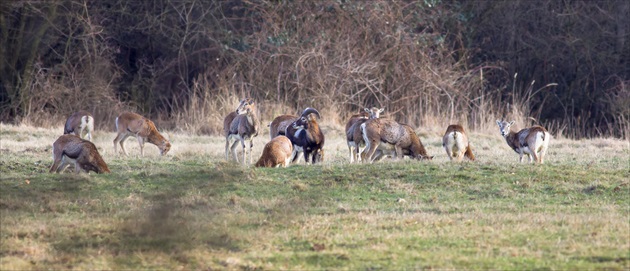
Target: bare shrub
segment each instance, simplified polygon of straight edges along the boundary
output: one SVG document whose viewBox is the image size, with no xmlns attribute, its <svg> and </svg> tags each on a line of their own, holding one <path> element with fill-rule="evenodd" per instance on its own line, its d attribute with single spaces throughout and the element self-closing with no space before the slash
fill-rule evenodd
<svg viewBox="0 0 630 271">
<path fill-rule="evenodd" d="M 87 110 L 94 115 L 97 127 L 101 129 L 108 127 L 116 116 L 125 106 L 115 97 L 113 89 L 100 72 L 101 68 L 94 68 L 94 70 L 74 69 L 71 64 L 63 67 L 58 66 L 55 68 L 65 68 L 65 77 L 60 78 L 50 69 L 46 69 L 36 65 L 34 73 L 33 81 L 23 94 L 27 105 L 23 110 L 23 114 L 16 122 L 46 127 L 63 125 L 63 121 L 76 110 Z"/>
<path fill-rule="evenodd" d="M 269 119 L 280 113 L 294 113 L 306 107 L 316 107 L 329 117 L 326 122 L 341 125 L 347 116 L 366 106 L 386 107 L 389 117 L 415 125 L 442 124 L 445 120 L 467 124 L 471 121 L 487 121 L 476 116 L 473 120 L 470 113 L 487 104 L 470 105 L 482 95 L 482 80 L 474 73 L 467 71 L 465 59 L 455 57 L 440 30 L 438 10 L 420 3 L 378 2 L 358 2 L 344 5 L 333 1 L 309 3 L 286 3 L 276 6 L 271 10 L 263 4 L 251 3 L 246 7 L 253 10 L 268 9 L 266 13 L 259 13 L 260 20 L 269 22 L 240 42 L 252 48 L 242 51 L 231 48 L 232 65 L 218 70 L 209 67 L 204 79 L 198 78 L 194 86 L 201 83 L 215 101 L 225 96 L 224 89 L 232 89 L 230 93 L 239 96 L 249 95 L 273 107 L 290 108 L 289 112 L 275 112 L 275 109 L 261 107 L 263 119 Z M 193 102 L 186 111 L 195 110 Z M 195 101 L 201 97 L 197 94 L 190 100 Z M 423 15 L 410 12 L 410 7 Z M 297 10 L 297 4 L 305 6 Z M 219 110 L 225 106 L 214 106 Z"/>
<path fill-rule="evenodd" d="M 222 125 L 223 119 L 228 113 L 235 110 L 241 98 L 240 94 L 234 93 L 235 89 L 228 86 L 223 87 L 217 92 L 212 93 L 207 77 L 200 76 L 195 81 L 192 89 L 193 93 L 188 100 L 188 104 L 178 112 L 174 114 L 175 123 L 172 128 L 185 131 L 194 134 L 221 134 L 223 129 Z"/>
<path fill-rule="evenodd" d="M 103 36 L 103 30 L 98 21 L 88 12 L 87 1 L 67 3 L 45 3 L 29 2 L 23 3 L 29 12 L 27 16 L 48 16 L 43 23 L 49 31 L 38 36 L 36 44 L 42 44 L 43 49 L 50 50 L 51 57 L 37 57 L 37 50 L 33 50 L 28 57 L 42 59 L 25 68 L 23 72 L 27 75 L 19 85 L 10 87 L 15 94 L 12 98 L 10 106 L 17 123 L 27 123 L 40 126 L 62 125 L 63 121 L 73 112 L 79 110 L 87 110 L 93 114 L 97 127 L 102 128 L 107 126 L 125 105 L 120 102 L 114 91 L 114 81 L 119 77 L 118 68 L 113 63 L 114 54 L 117 53 L 117 47 L 108 45 Z M 71 27 L 52 27 L 56 25 L 71 25 Z M 65 37 L 62 39 L 54 39 L 55 35 Z"/>
<path fill-rule="evenodd" d="M 298 1 L 166 0 L 157 2 L 117 0 L 103 1 L 10 1 L 3 5 L 0 27 L 0 54 L 5 61 L 0 61 L 0 120 L 57 126 L 69 112 L 81 109 L 91 110 L 99 126 L 109 124 L 122 108 L 151 116 L 162 127 L 206 134 L 220 131 L 222 117 L 243 97 L 253 97 L 260 105 L 262 121 L 280 114 L 299 112 L 306 107 L 313 107 L 324 113 L 326 125 L 341 126 L 347 117 L 364 107 L 384 107 L 389 117 L 416 127 L 441 127 L 446 123 L 459 123 L 473 130 L 494 131 L 494 119 L 512 116 L 524 125 L 534 121 L 569 137 L 612 136 L 627 137 L 630 116 L 627 111 L 628 47 L 627 36 L 630 4 L 623 1 L 385 1 Z M 517 72 L 522 74 L 518 79 L 511 76 Z"/>
</svg>

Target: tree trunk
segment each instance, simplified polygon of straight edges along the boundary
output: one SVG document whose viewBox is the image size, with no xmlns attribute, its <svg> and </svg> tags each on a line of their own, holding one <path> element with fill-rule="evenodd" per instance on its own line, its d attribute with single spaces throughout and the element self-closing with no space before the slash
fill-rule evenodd
<svg viewBox="0 0 630 271">
<path fill-rule="evenodd" d="M 28 102 L 30 98 L 30 93 L 27 89 L 31 87 L 31 83 L 33 76 L 33 64 L 38 55 L 38 49 L 43 37 L 50 26 L 50 22 L 54 21 L 57 14 L 56 12 L 58 4 L 56 3 L 51 3 L 46 18 L 40 24 L 32 39 L 30 49 L 27 55 L 27 59 L 23 68 L 21 79 L 18 83 L 19 87 L 19 93 L 18 110 L 21 111 L 22 116 L 26 116 L 31 113 L 28 107 Z"/>
</svg>

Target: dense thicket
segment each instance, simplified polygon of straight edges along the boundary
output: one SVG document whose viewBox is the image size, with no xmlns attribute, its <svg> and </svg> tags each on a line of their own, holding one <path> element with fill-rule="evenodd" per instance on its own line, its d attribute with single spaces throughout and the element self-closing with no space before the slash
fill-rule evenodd
<svg viewBox="0 0 630 271">
<path fill-rule="evenodd" d="M 4 121 L 42 123 L 62 117 L 77 109 L 92 110 L 103 127 L 121 110 L 130 109 L 162 120 L 163 125 L 195 132 L 219 131 L 222 116 L 231 111 L 240 97 L 251 96 L 258 100 L 264 121 L 280 113 L 293 113 L 307 106 L 317 107 L 331 122 L 342 122 L 347 115 L 365 106 L 383 106 L 395 119 L 416 125 L 444 125 L 448 122 L 461 122 L 476 130 L 492 126 L 495 118 L 519 118 L 522 124 L 538 123 L 548 126 L 554 133 L 574 137 L 609 135 L 627 137 L 630 129 L 629 57 L 630 2 L 622 0 L 596 1 L 448 1 L 432 0 L 410 1 L 235 1 L 175 0 L 136 1 L 118 0 L 73 0 L 69 1 L 0 1 L 0 118 Z"/>
</svg>

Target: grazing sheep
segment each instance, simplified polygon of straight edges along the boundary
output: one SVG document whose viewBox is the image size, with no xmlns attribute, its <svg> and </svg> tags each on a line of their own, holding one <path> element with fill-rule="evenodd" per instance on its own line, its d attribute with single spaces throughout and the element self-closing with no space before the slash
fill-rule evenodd
<svg viewBox="0 0 630 271">
<path fill-rule="evenodd" d="M 412 127 L 404 124 L 400 124 L 392 120 L 391 119 L 370 119 L 361 125 L 361 129 L 366 146 L 362 155 L 365 155 L 365 160 L 371 162 L 376 161 L 383 157 L 386 153 L 391 153 L 396 159 L 402 159 L 405 154 L 415 159 L 422 160 L 430 160 L 434 157 L 428 155 L 421 141 L 414 131 Z"/>
<path fill-rule="evenodd" d="M 293 153 L 293 145 L 289 139 L 285 136 L 280 135 L 274 138 L 269 142 L 265 146 L 262 154 L 260 158 L 255 165 L 257 167 L 278 167 L 280 166 L 287 167 L 291 161 Z"/>
<path fill-rule="evenodd" d="M 59 137 L 53 144 L 52 152 L 54 161 L 50 169 L 50 173 L 55 172 L 59 173 L 67 167 L 72 162 L 75 166 L 75 171 L 76 173 L 93 171 L 99 174 L 102 173 L 109 173 L 110 171 L 107 165 L 99 153 L 95 145 L 89 141 L 72 134 L 67 134 Z"/>
<path fill-rule="evenodd" d="M 127 153 L 124 147 L 124 141 L 130 136 L 136 137 L 140 146 L 140 152 L 142 157 L 144 154 L 144 143 L 147 142 L 151 143 L 157 146 L 160 151 L 160 155 L 165 155 L 170 150 L 171 146 L 170 142 L 160 134 L 155 125 L 152 121 L 138 114 L 130 112 L 123 112 L 115 120 L 117 132 L 117 137 L 113 140 L 116 155 L 118 153 L 117 146 L 119 143 L 125 156 Z"/>
</svg>

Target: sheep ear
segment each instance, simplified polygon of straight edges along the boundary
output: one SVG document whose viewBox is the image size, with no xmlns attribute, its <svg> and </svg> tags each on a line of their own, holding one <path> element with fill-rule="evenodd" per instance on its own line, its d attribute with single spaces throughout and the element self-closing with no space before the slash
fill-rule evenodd
<svg viewBox="0 0 630 271">
<path fill-rule="evenodd" d="M 370 111 L 370 109 L 366 108 L 364 108 L 364 111 L 369 113 Z"/>
<path fill-rule="evenodd" d="M 516 122 L 514 121 L 512 121 L 508 124 L 512 125 Z"/>
<path fill-rule="evenodd" d="M 501 126 L 501 121 L 497 120 L 496 121 L 497 125 Z"/>
<path fill-rule="evenodd" d="M 379 113 L 382 113 L 385 109 L 384 108 L 380 108 L 379 111 Z"/>
</svg>

